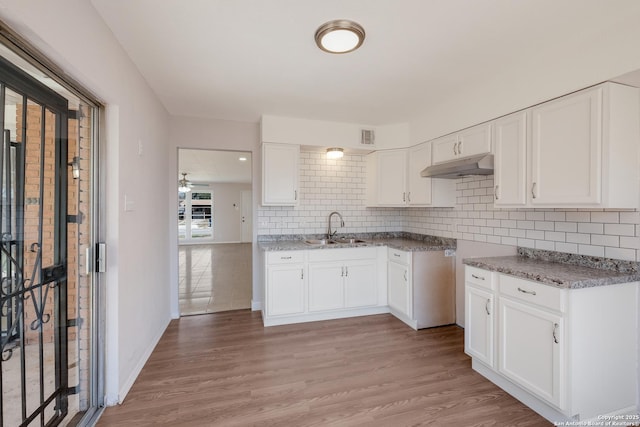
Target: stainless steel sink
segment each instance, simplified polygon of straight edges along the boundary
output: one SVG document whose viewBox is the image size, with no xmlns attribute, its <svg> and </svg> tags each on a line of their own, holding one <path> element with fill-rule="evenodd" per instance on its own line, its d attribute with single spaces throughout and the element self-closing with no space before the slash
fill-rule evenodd
<svg viewBox="0 0 640 427">
<path fill-rule="evenodd" d="M 338 238 L 334 240 L 334 241 L 338 243 L 352 244 L 359 243 L 364 243 L 367 241 L 355 238 Z"/>
<path fill-rule="evenodd" d="M 309 245 L 315 245 L 320 246 L 324 245 L 335 244 L 336 242 L 332 240 L 324 239 L 308 239 L 304 241 L 306 242 L 305 243 Z"/>
</svg>

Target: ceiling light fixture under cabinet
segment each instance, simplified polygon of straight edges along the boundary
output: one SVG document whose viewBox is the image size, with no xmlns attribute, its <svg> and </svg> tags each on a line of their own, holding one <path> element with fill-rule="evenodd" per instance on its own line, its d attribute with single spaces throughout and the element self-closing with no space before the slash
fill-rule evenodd
<svg viewBox="0 0 640 427">
<path fill-rule="evenodd" d="M 334 148 L 328 148 L 326 152 L 326 157 L 329 159 L 338 159 L 343 157 L 344 156 L 344 152 L 342 148 L 332 147 Z"/>
</svg>

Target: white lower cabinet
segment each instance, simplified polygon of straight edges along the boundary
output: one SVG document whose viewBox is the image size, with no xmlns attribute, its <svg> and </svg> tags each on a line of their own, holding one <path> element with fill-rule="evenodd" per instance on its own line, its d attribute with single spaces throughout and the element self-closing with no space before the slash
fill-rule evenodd
<svg viewBox="0 0 640 427">
<path fill-rule="evenodd" d="M 465 331 L 465 352 L 471 356 L 481 361 L 491 367 L 494 367 L 494 348 L 495 344 L 494 337 L 494 296 L 493 292 L 472 285 L 466 284 L 465 291 L 465 317 L 467 323 Z"/>
<path fill-rule="evenodd" d="M 500 306 L 499 357 L 498 369 L 500 373 L 536 395 L 563 410 L 567 407 L 564 401 L 566 376 L 564 372 L 564 324 L 562 315 L 553 313 L 507 298 L 500 297 L 499 306 Z"/>
<path fill-rule="evenodd" d="M 564 289 L 503 274 L 465 266 L 465 352 L 471 356 L 473 368 L 551 421 L 582 420 L 596 420 L 599 415 L 638 413 L 638 311 L 640 283 L 636 282 L 579 289 Z"/>
<path fill-rule="evenodd" d="M 388 312 L 386 295 L 382 296 L 379 288 L 386 284 L 379 279 L 379 252 L 386 248 L 365 247 L 357 248 L 327 249 L 280 252 L 267 252 L 265 259 L 265 299 L 264 322 L 265 326 L 347 317 Z"/>
<path fill-rule="evenodd" d="M 309 312 L 378 305 L 377 301 L 376 259 L 368 261 L 358 261 L 328 262 L 309 263 Z"/>
<path fill-rule="evenodd" d="M 394 311 L 396 315 L 402 315 L 409 319 L 412 317 L 411 287 L 410 278 L 410 267 L 409 265 L 389 260 L 387 270 L 388 277 L 387 281 L 388 291 L 388 303 L 390 308 Z"/>
<path fill-rule="evenodd" d="M 267 294 L 267 312 L 269 316 L 300 314 L 305 312 L 305 283 L 304 272 L 305 268 L 303 264 L 295 264 L 290 264 L 269 266 L 267 280 L 270 284 Z"/>
</svg>

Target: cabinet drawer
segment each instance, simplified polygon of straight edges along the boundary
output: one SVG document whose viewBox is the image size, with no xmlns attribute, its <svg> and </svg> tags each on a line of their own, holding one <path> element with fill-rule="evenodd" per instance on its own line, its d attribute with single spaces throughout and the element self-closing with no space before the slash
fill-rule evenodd
<svg viewBox="0 0 640 427">
<path fill-rule="evenodd" d="M 304 251 L 275 251 L 267 253 L 267 264 L 278 264 L 295 263 L 299 263 L 304 261 Z"/>
<path fill-rule="evenodd" d="M 497 274 L 500 294 L 502 294 L 560 312 L 564 312 L 566 307 L 566 290 L 535 282 L 501 274 Z"/>
<path fill-rule="evenodd" d="M 345 248 L 309 250 L 308 260 L 311 262 L 356 260 L 365 259 L 375 259 L 377 256 L 377 247 L 361 247 L 359 248 Z"/>
<path fill-rule="evenodd" d="M 388 260 L 396 262 L 403 264 L 408 265 L 410 264 L 411 256 L 411 252 L 403 251 L 391 248 L 388 248 Z"/>
<path fill-rule="evenodd" d="M 474 267 L 469 266 L 465 266 L 465 281 L 479 286 L 488 289 L 492 290 L 496 287 L 494 285 L 493 274 L 492 272 Z"/>
</svg>

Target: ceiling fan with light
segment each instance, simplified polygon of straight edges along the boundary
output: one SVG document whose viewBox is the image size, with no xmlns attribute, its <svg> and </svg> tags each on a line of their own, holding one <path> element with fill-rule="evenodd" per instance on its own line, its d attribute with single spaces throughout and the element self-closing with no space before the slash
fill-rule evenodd
<svg viewBox="0 0 640 427">
<path fill-rule="evenodd" d="M 209 187 L 209 184 L 203 183 L 194 183 L 187 179 L 186 177 L 187 173 L 181 173 L 182 177 L 182 178 L 178 180 L 178 191 L 181 193 L 186 193 L 192 191 L 193 186 L 194 187 Z"/>
<path fill-rule="evenodd" d="M 186 177 L 187 173 L 181 173 L 182 177 L 183 178 L 178 181 L 178 191 L 182 193 L 190 192 L 193 185 L 190 181 L 186 179 Z"/>
</svg>

